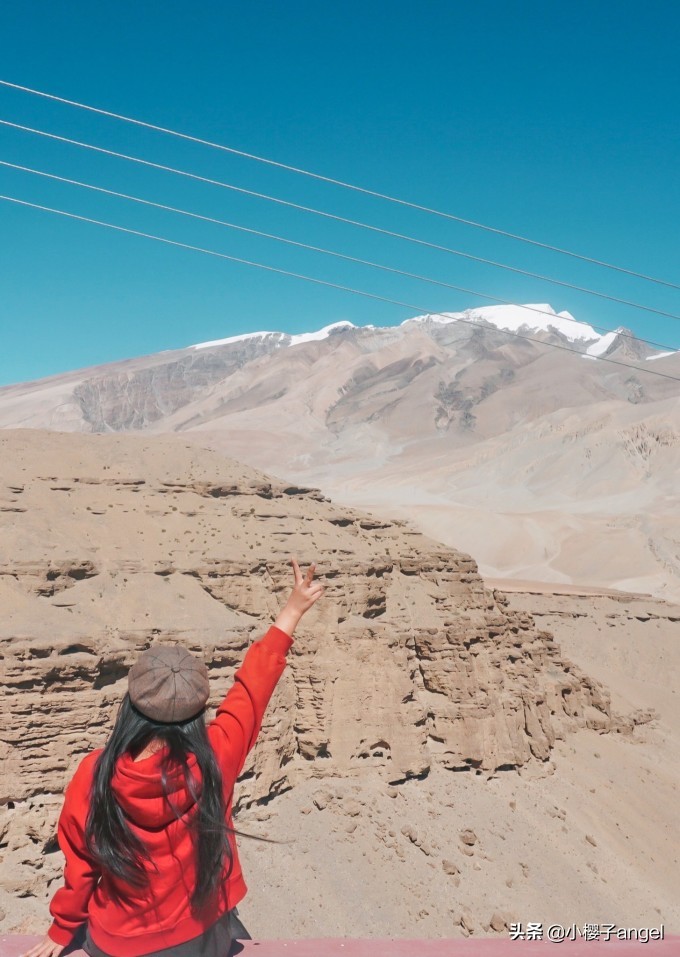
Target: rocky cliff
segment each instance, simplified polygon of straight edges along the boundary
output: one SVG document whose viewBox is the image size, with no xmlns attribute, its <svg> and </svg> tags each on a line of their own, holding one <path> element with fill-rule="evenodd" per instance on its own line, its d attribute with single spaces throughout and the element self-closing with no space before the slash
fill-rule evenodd
<svg viewBox="0 0 680 957">
<path fill-rule="evenodd" d="M 304 566 L 315 560 L 327 593 L 302 623 L 264 721 L 262 733 L 237 786 L 235 812 L 264 803 L 312 778 L 360 779 L 369 773 L 394 786 L 427 776 L 430 771 L 493 773 L 548 761 L 555 741 L 578 729 L 631 731 L 636 719 L 612 716 L 607 689 L 565 658 L 549 633 L 538 629 L 530 613 L 509 609 L 505 596 L 484 587 L 473 558 L 423 536 L 403 522 L 378 519 L 334 504 L 316 490 L 289 485 L 172 437 L 62 434 L 28 430 L 0 432 L 0 591 L 4 612 L 0 627 L 3 695 L 2 890 L 13 899 L 43 895 L 61 871 L 53 833 L 62 790 L 83 755 L 104 743 L 135 656 L 156 641 L 179 641 L 205 658 L 210 670 L 212 708 L 224 695 L 249 644 L 263 634 L 291 587 L 290 553 Z"/>
</svg>

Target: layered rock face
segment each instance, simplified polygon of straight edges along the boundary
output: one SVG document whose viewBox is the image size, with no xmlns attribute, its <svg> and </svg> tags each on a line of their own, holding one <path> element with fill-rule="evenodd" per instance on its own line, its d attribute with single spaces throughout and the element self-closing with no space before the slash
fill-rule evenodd
<svg viewBox="0 0 680 957">
<path fill-rule="evenodd" d="M 73 388 L 73 399 L 78 406 L 84 420 L 94 432 L 139 430 L 173 413 L 209 392 L 214 386 L 235 374 L 246 364 L 273 352 L 290 337 L 275 332 L 259 338 L 250 338 L 232 343 L 229 349 L 210 349 L 199 351 L 182 350 L 169 362 L 162 354 L 138 369 L 136 362 L 121 363 L 122 367 L 111 375 L 101 375 L 84 379 Z"/>
<path fill-rule="evenodd" d="M 62 790 L 85 753 L 104 744 L 125 689 L 127 672 L 139 653 L 155 642 L 180 642 L 204 658 L 210 670 L 212 709 L 223 698 L 250 643 L 264 634 L 293 585 L 289 556 L 295 554 L 303 568 L 313 560 L 327 591 L 299 627 L 283 676 L 270 703 L 260 737 L 237 787 L 235 811 L 269 799 L 311 777 L 360 778 L 368 770 L 396 785 L 434 770 L 491 772 L 546 761 L 556 740 L 579 728 L 627 731 L 635 721 L 612 716 L 608 691 L 565 658 L 549 633 L 538 629 L 530 613 L 509 610 L 505 596 L 485 588 L 472 557 L 428 539 L 401 521 L 380 520 L 334 504 L 316 490 L 291 486 L 173 437 L 76 435 L 27 430 L 0 432 L 0 591 L 4 612 L 0 625 L 3 695 L 2 888 L 13 896 L 35 893 L 37 871 L 40 885 L 58 878 L 60 862 L 53 836 Z"/>
</svg>

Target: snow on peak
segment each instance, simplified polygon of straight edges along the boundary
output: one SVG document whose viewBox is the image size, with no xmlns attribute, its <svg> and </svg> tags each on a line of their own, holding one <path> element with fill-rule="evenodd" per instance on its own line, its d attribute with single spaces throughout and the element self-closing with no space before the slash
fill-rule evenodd
<svg viewBox="0 0 680 957">
<path fill-rule="evenodd" d="M 616 340 L 620 329 L 614 331 L 601 336 L 595 343 L 587 348 L 585 355 L 585 357 L 592 358 L 596 358 L 604 354 Z"/>
<path fill-rule="evenodd" d="M 257 332 L 238 335 L 222 339 L 204 342 L 187 347 L 193 349 L 200 349 L 218 346 L 251 338 L 261 338 L 270 335 L 284 335 L 281 333 L 266 331 Z"/>
<path fill-rule="evenodd" d="M 221 339 L 204 342 L 186 347 L 195 350 L 214 347 L 249 339 L 273 336 L 288 340 L 287 345 L 294 345 L 305 342 L 321 340 L 328 337 L 331 331 L 340 328 L 357 328 L 351 321 L 340 321 L 329 325 L 315 332 L 293 335 L 277 331 L 261 331 L 237 335 Z M 374 328 L 372 325 L 364 328 Z"/>
<path fill-rule="evenodd" d="M 324 327 L 316 332 L 295 335 L 291 336 L 289 345 L 294 345 L 305 342 L 321 340 L 328 337 L 331 331 L 340 327 L 351 328 L 356 328 L 352 322 L 346 321 L 340 321 Z"/>
<path fill-rule="evenodd" d="M 589 324 L 577 320 L 567 311 L 556 313 L 552 306 L 546 303 L 515 305 L 510 304 L 471 308 L 461 312 L 444 312 L 417 316 L 401 322 L 399 328 L 411 323 L 427 322 L 441 324 L 450 324 L 461 320 L 466 323 L 483 322 L 510 333 L 520 333 L 523 329 L 530 333 L 559 333 L 572 343 L 580 343 L 587 346 L 583 354 L 584 358 L 595 359 L 604 355 L 614 344 L 619 334 L 627 331 L 622 327 L 601 335 Z M 373 325 L 358 327 L 350 321 L 344 320 L 325 326 L 318 331 L 292 335 L 280 332 L 264 331 L 249 333 L 201 343 L 188 347 L 195 350 L 213 347 L 253 338 L 277 337 L 279 346 L 290 346 L 326 339 L 333 331 L 343 329 L 376 329 Z M 647 358 L 655 359 L 675 354 L 667 351 Z"/>
<path fill-rule="evenodd" d="M 493 306 L 469 311 L 472 318 L 484 319 L 502 329 L 517 331 L 524 326 L 536 331 L 559 332 L 571 341 L 591 341 L 599 338 L 599 334 L 587 323 L 579 322 L 567 311 L 556 313 L 549 304 L 527 304 L 522 306 Z"/>
<path fill-rule="evenodd" d="M 417 317 L 406 322 L 421 321 L 425 319 L 441 323 L 448 323 L 460 320 L 468 321 L 485 321 L 503 330 L 516 332 L 523 327 L 536 332 L 559 332 L 572 342 L 597 340 L 601 337 L 589 324 L 577 321 L 570 313 L 565 311 L 558 313 L 548 304 L 502 305 L 473 308 L 463 312 L 443 313 Z"/>
</svg>

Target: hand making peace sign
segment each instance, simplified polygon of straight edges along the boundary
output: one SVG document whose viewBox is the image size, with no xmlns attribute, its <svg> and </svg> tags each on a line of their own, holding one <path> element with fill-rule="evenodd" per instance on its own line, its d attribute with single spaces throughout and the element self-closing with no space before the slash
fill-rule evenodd
<svg viewBox="0 0 680 957">
<path fill-rule="evenodd" d="M 295 557 L 291 556 L 291 561 L 294 571 L 295 584 L 289 600 L 290 605 L 303 614 L 313 605 L 324 592 L 323 586 L 313 581 L 316 566 L 315 562 L 310 565 L 304 578 Z"/>
</svg>

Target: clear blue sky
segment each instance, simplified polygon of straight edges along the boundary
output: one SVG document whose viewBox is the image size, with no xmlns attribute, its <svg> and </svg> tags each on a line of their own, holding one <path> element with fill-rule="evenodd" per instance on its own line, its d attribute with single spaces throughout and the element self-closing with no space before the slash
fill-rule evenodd
<svg viewBox="0 0 680 957">
<path fill-rule="evenodd" d="M 343 2 L 132 2 L 62 3 L 7 0 L 0 10 L 0 78 L 177 129 L 435 207 L 678 283 L 680 202 L 679 7 L 668 0 L 577 2 Z M 0 206 L 0 384 L 261 329 L 304 332 L 345 318 L 359 324 L 394 325 L 415 312 L 2 202 Z M 643 337 L 680 347 L 680 323 L 393 240 L 0 126 L 0 158 L 393 265 L 512 301 L 547 302 L 595 325 L 629 327 Z M 680 293 L 205 148 L 0 87 L 0 117 L 350 216 L 680 314 Z M 403 279 L 0 167 L 0 192 L 411 302 L 430 312 L 487 304 L 483 299 Z"/>
</svg>

